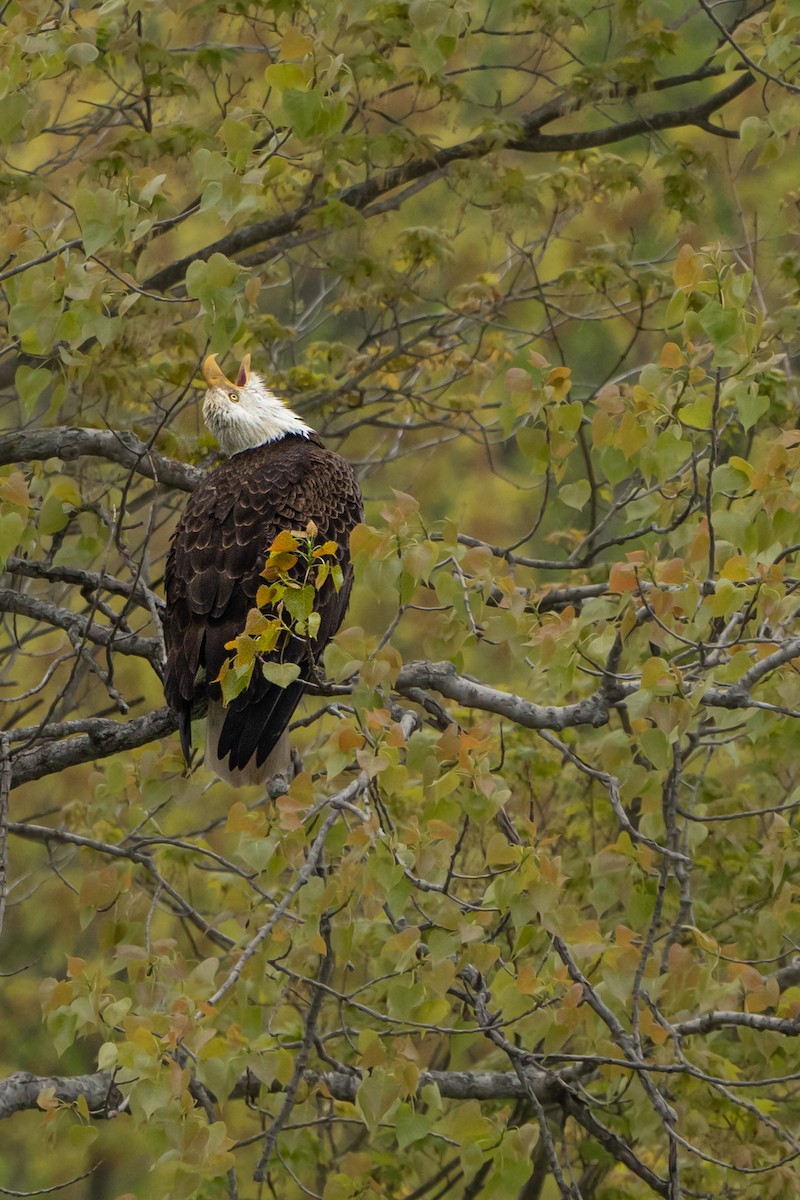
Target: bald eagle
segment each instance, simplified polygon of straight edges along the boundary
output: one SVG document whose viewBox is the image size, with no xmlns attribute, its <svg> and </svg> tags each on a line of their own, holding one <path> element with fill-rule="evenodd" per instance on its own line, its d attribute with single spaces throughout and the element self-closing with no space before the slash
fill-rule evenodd
<svg viewBox="0 0 800 1200">
<path fill-rule="evenodd" d="M 209 473 L 191 495 L 171 542 L 165 573 L 166 611 L 164 630 L 166 653 L 165 696 L 177 716 L 184 757 L 190 761 L 192 704 L 204 697 L 209 701 L 205 765 L 235 785 L 263 782 L 289 765 L 288 725 L 325 646 L 342 623 L 353 582 L 348 547 L 350 531 L 364 518 L 360 490 L 351 466 L 334 452 L 251 371 L 249 354 L 243 360 L 235 384 L 227 379 L 211 354 L 202 366 L 208 388 L 203 405 L 204 421 L 228 459 Z M 271 649 L 256 653 L 248 685 L 225 706 L 220 681 L 250 620 L 279 629 Z M 278 597 L 308 581 L 314 569 L 306 595 L 313 593 L 314 617 L 295 627 Z M 292 533 L 306 553 L 275 558 L 274 548 Z M 269 560 L 285 567 L 265 572 Z M 283 581 L 270 591 L 269 580 Z"/>
</svg>

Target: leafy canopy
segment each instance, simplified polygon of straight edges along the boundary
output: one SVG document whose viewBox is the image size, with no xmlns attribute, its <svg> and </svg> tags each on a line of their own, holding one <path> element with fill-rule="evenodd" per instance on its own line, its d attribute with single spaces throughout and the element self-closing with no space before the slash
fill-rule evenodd
<svg viewBox="0 0 800 1200">
<path fill-rule="evenodd" d="M 0 1115 L 16 1115 L 0 1150 L 5 1182 L 31 1193 L 90 1171 L 109 1197 L 319 1196 L 326 1200 L 457 1197 L 796 1196 L 798 1053 L 797 779 L 798 397 L 792 356 L 800 309 L 796 203 L 800 11 L 790 0 L 751 5 L 454 0 L 75 4 L 15 0 L 0 9 L 0 302 L 3 432 L 0 436 L 0 558 L 5 567 L 0 758 L 3 1074 L 32 1073 L 0 1086 Z M 207 352 L 252 356 L 275 390 L 359 467 L 369 512 L 350 545 L 358 577 L 348 625 L 332 644 L 294 732 L 303 767 L 284 794 L 266 800 L 183 768 L 159 681 L 161 582 L 170 529 L 215 449 L 199 425 L 197 368 Z M 291 529 L 265 551 L 265 583 L 224 675 L 229 699 L 281 636 L 314 637 L 311 601 L 335 550 Z"/>
</svg>

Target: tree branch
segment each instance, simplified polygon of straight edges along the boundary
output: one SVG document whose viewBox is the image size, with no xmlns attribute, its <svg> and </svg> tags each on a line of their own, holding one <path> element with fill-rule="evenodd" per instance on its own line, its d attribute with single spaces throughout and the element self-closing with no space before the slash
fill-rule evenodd
<svg viewBox="0 0 800 1200">
<path fill-rule="evenodd" d="M 792 660 L 800 657 L 800 638 L 795 637 L 789 640 L 776 651 L 757 662 L 750 668 L 733 684 L 726 689 L 712 688 L 707 690 L 702 697 L 702 703 L 709 706 L 733 709 L 746 707 L 751 703 L 749 690 L 774 670 Z"/>
<path fill-rule="evenodd" d="M 105 572 L 99 573 L 68 566 L 55 566 L 41 562 L 10 556 L 6 561 L 5 570 L 10 574 L 68 584 L 80 588 L 82 592 L 89 591 L 95 592 L 100 591 L 129 598 L 149 612 L 153 603 L 158 608 L 164 608 L 164 601 L 149 590 L 141 580 L 130 584 Z"/>
<path fill-rule="evenodd" d="M 149 291 L 164 291 L 181 282 L 193 261 L 206 261 L 215 253 L 232 256 L 295 232 L 306 217 L 327 205 L 331 199 L 360 212 L 381 196 L 418 179 L 436 176 L 452 163 L 485 157 L 502 148 L 532 153 L 555 153 L 605 146 L 635 136 L 703 122 L 749 88 L 756 80 L 748 73 L 742 73 L 732 84 L 696 105 L 633 119 L 594 130 L 562 134 L 544 134 L 540 132 L 544 126 L 574 110 L 574 101 L 561 97 L 522 119 L 523 136 L 499 144 L 497 134 L 482 135 L 407 162 L 310 204 L 306 201 L 294 210 L 234 231 L 156 272 L 144 281 L 143 288 Z M 631 99 L 642 93 L 630 91 L 625 97 Z"/>
<path fill-rule="evenodd" d="M 88 618 L 69 609 L 59 607 L 49 602 L 9 588 L 0 588 L 0 612 L 13 613 L 66 631 L 73 642 L 81 640 L 108 648 L 122 654 L 145 658 L 156 667 L 161 663 L 161 647 L 157 638 L 146 638 L 91 622 Z"/>
<path fill-rule="evenodd" d="M 399 693 L 408 694 L 419 688 L 432 689 L 468 708 L 475 708 L 504 716 L 522 727 L 533 729 L 561 730 L 581 725 L 602 726 L 608 722 L 610 708 L 631 689 L 615 688 L 601 689 L 577 703 L 563 706 L 541 706 L 516 695 L 487 686 L 477 681 L 458 674 L 454 665 L 448 662 L 417 661 L 404 665 L 394 686 Z"/>
<path fill-rule="evenodd" d="M 15 464 L 57 457 L 66 462 L 85 456 L 100 457 L 128 468 L 160 484 L 186 491 L 192 491 L 206 474 L 203 470 L 164 456 L 149 447 L 133 434 L 125 431 L 101 430 L 61 426 L 50 429 L 18 431 L 0 436 L 0 465 Z"/>
<path fill-rule="evenodd" d="M 0 1082 L 0 1119 L 6 1119 L 16 1112 L 39 1107 L 37 1100 L 41 1091 L 53 1087 L 56 1098 L 67 1103 L 74 1103 L 80 1094 L 85 1096 L 91 1115 L 98 1120 L 118 1116 L 124 1097 L 111 1072 L 100 1071 L 93 1074 L 73 1076 L 36 1076 L 27 1072 L 17 1072 Z M 531 1089 L 521 1082 L 516 1072 L 421 1071 L 417 1086 L 417 1095 L 433 1083 L 444 1099 L 497 1101 L 524 1098 Z M 336 1100 L 353 1103 L 363 1078 L 360 1072 L 331 1071 L 325 1072 L 309 1069 L 302 1074 L 306 1086 L 319 1088 Z M 542 1103 L 554 1104 L 566 1083 L 554 1073 L 539 1073 L 531 1084 Z M 228 1099 L 256 1099 L 264 1085 L 248 1071 L 238 1079 Z M 284 1086 L 275 1082 L 267 1089 L 277 1094 L 284 1092 Z"/>
<path fill-rule="evenodd" d="M 5 1119 L 19 1111 L 39 1108 L 38 1099 L 42 1091 L 52 1088 L 56 1099 L 64 1103 L 75 1103 L 80 1095 L 85 1098 L 91 1116 L 97 1119 L 109 1119 L 118 1115 L 123 1098 L 111 1072 L 103 1071 L 91 1075 L 38 1077 L 28 1072 L 16 1072 L 0 1082 L 0 1119 Z"/>
<path fill-rule="evenodd" d="M 62 771 L 68 767 L 108 757 L 119 752 L 130 750 L 174 733 L 177 728 L 177 719 L 168 707 L 163 707 L 145 716 L 124 722 L 98 718 L 87 734 L 56 743 L 51 742 L 12 752 L 12 787 Z"/>
</svg>

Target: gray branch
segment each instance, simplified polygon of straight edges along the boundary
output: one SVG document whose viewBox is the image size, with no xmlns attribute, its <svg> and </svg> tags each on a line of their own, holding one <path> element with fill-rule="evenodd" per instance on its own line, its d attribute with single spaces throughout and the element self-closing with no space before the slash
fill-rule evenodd
<svg viewBox="0 0 800 1200">
<path fill-rule="evenodd" d="M 49 602 L 12 589 L 0 588 L 0 612 L 14 613 L 65 630 L 73 643 L 84 641 L 109 648 L 118 653 L 146 658 L 155 666 L 161 665 L 161 648 L 158 639 L 141 637 L 94 623 L 84 616 L 69 609 L 59 607 Z"/>
<path fill-rule="evenodd" d="M 126 467 L 158 483 L 186 491 L 192 491 L 204 477 L 205 471 L 159 454 L 130 432 L 69 427 L 56 427 L 51 429 L 18 431 L 0 436 L 0 465 L 6 465 L 55 458 L 68 462 L 83 456 L 99 457 Z"/>
<path fill-rule="evenodd" d="M 6 561 L 5 570 L 10 574 L 76 586 L 83 591 L 103 591 L 109 594 L 128 597 L 149 612 L 152 603 L 158 608 L 164 608 L 164 601 L 149 590 L 140 580 L 129 584 L 106 572 L 94 572 L 70 566 L 54 566 L 41 562 L 10 556 Z"/>
<path fill-rule="evenodd" d="M 742 675 L 734 684 L 727 688 L 710 688 L 703 694 L 702 701 L 705 705 L 733 709 L 747 707 L 751 702 L 749 694 L 751 688 L 779 667 L 800 656 L 800 637 L 791 639 L 773 653 L 757 662 Z"/>
<path fill-rule="evenodd" d="M 45 1089 L 53 1088 L 57 1099 L 66 1103 L 74 1103 L 81 1094 L 85 1097 L 91 1115 L 97 1119 L 112 1118 L 118 1114 L 123 1103 L 123 1096 L 110 1071 L 100 1071 L 94 1074 L 74 1076 L 36 1076 L 27 1072 L 17 1072 L 0 1082 L 0 1119 L 8 1118 L 16 1112 L 38 1107 L 38 1096 Z M 427 1085 L 435 1084 L 443 1098 L 465 1100 L 499 1101 L 525 1098 L 532 1085 L 543 1102 L 553 1103 L 559 1095 L 564 1082 L 555 1074 L 551 1080 L 538 1073 L 531 1086 L 525 1086 L 514 1072 L 425 1071 L 419 1076 L 418 1093 Z M 306 1070 L 303 1077 L 308 1087 L 321 1086 L 336 1100 L 353 1102 L 362 1079 L 360 1072 Z M 253 1074 L 248 1073 L 238 1078 L 229 1099 L 256 1098 L 262 1086 Z M 269 1090 L 279 1093 L 285 1089 L 275 1083 Z"/>
<path fill-rule="evenodd" d="M 123 1102 L 122 1094 L 114 1082 L 111 1072 L 104 1071 L 93 1074 L 69 1077 L 59 1076 L 49 1076 L 39 1077 L 27 1072 L 16 1072 L 0 1082 L 0 1119 L 8 1118 L 16 1112 L 39 1107 L 38 1098 L 42 1091 L 52 1088 L 58 1101 L 74 1104 L 81 1095 L 85 1098 L 90 1114 L 97 1119 L 111 1118 L 117 1115 Z"/>
<path fill-rule="evenodd" d="M 601 726 L 607 723 L 610 711 L 616 701 L 626 695 L 626 688 L 601 689 L 577 703 L 561 706 L 541 706 L 514 694 L 495 689 L 458 673 L 452 663 L 417 661 L 405 665 L 398 676 L 394 689 L 407 695 L 420 688 L 432 689 L 468 708 L 476 708 L 503 716 L 525 728 L 544 730 L 562 730 L 580 725 Z"/>
<path fill-rule="evenodd" d="M 760 1032 L 772 1032 L 790 1036 L 800 1036 L 800 1020 L 792 1018 L 783 1018 L 767 1015 L 734 1011 L 712 1011 L 698 1017 L 673 1024 L 669 1029 L 680 1037 L 701 1034 L 708 1034 L 725 1028 L 742 1027 L 753 1029 Z"/>
<path fill-rule="evenodd" d="M 12 753 L 12 787 L 64 770 L 68 767 L 108 757 L 118 752 L 130 750 L 174 733 L 177 728 L 177 718 L 166 706 L 145 716 L 125 722 L 96 718 L 86 734 L 55 743 L 51 741 Z"/>
</svg>

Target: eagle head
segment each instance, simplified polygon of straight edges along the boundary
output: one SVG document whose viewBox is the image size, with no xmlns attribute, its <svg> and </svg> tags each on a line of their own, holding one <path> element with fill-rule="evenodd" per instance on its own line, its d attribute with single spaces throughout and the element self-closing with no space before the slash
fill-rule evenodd
<svg viewBox="0 0 800 1200">
<path fill-rule="evenodd" d="M 276 396 L 266 386 L 261 377 L 250 369 L 250 354 L 243 358 L 235 383 L 229 380 L 216 362 L 216 354 L 211 354 L 204 360 L 202 370 L 208 388 L 203 405 L 203 415 L 206 426 L 217 439 L 224 454 L 229 456 L 291 434 L 306 436 L 311 432 L 310 428 Z"/>
</svg>

